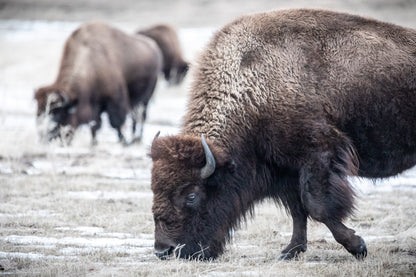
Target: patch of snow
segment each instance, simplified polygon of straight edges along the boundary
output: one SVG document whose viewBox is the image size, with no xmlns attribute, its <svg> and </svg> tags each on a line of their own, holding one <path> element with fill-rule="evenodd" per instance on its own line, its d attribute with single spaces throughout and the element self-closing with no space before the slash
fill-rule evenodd
<svg viewBox="0 0 416 277">
<path fill-rule="evenodd" d="M 46 257 L 42 254 L 34 253 L 29 252 L 29 253 L 11 252 L 0 252 L 0 257 L 3 258 L 25 258 L 35 260 L 40 259 Z"/>
<path fill-rule="evenodd" d="M 56 245 L 68 245 L 82 247 L 116 247 L 123 246 L 146 247 L 153 247 L 154 240 L 142 239 L 128 238 L 124 239 L 114 238 L 93 238 L 71 237 L 55 238 L 51 237 L 23 236 L 12 235 L 0 238 L 4 241 L 14 244 L 27 245 L 43 245 L 47 246 Z"/>
<path fill-rule="evenodd" d="M 76 259 L 80 258 L 77 256 L 70 256 L 72 255 L 64 256 L 46 255 L 42 254 L 29 252 L 30 253 L 14 252 L 0 252 L 0 258 L 5 258 L 9 259 L 12 258 L 29 259 L 33 260 L 48 259 L 59 260 Z"/>
<path fill-rule="evenodd" d="M 32 163 L 33 168 L 41 172 L 50 172 L 55 170 L 56 169 L 56 165 L 51 161 L 45 160 L 34 160 Z"/>
<path fill-rule="evenodd" d="M 67 227 L 59 227 L 55 228 L 55 230 L 62 231 L 76 231 L 82 234 L 87 235 L 93 235 L 104 232 L 104 229 L 99 227 L 80 226 L 78 227 L 73 228 Z"/>
<path fill-rule="evenodd" d="M 392 177 L 380 179 L 373 179 L 357 177 L 351 177 L 348 179 L 358 193 L 364 194 L 368 194 L 374 191 L 382 191 L 387 192 L 397 190 L 412 191 L 416 191 L 416 167 L 414 167 L 398 175 Z"/>
<path fill-rule="evenodd" d="M 305 262 L 305 265 L 310 266 L 315 266 L 324 265 L 328 264 L 328 262 L 322 261 L 312 261 L 310 262 Z"/>
<path fill-rule="evenodd" d="M 32 167 L 25 169 L 26 174 L 31 175 L 38 175 L 44 173 L 48 173 L 52 172 L 69 175 L 95 175 L 115 179 L 143 179 L 150 180 L 150 170 L 145 168 L 125 168 L 121 167 L 117 168 L 106 168 L 90 166 L 73 166 L 60 162 L 49 160 L 34 160 L 32 163 Z"/>
<path fill-rule="evenodd" d="M 235 246 L 240 249 L 248 249 L 257 248 L 260 246 L 254 245 L 248 245 L 246 244 L 242 245 L 236 244 Z"/>
<path fill-rule="evenodd" d="M 139 178 L 144 179 L 150 179 L 150 170 L 146 169 L 142 169 L 136 168 L 138 169 L 118 168 L 109 168 L 102 172 L 101 171 L 101 175 L 105 177 L 119 179 L 135 179 Z"/>
<path fill-rule="evenodd" d="M 131 255 L 140 254 L 144 254 L 148 253 L 153 250 L 150 248 L 146 248 L 128 247 L 123 246 L 119 247 L 107 248 L 104 250 L 110 253 L 126 253 Z M 81 248 L 77 247 L 65 247 L 67 248 L 63 248 L 59 251 L 64 255 L 73 255 L 86 254 L 94 252 L 98 252 L 103 250 L 102 248 L 96 247 Z"/>
<path fill-rule="evenodd" d="M 66 155 L 71 154 L 75 154 L 79 155 L 84 154 L 90 154 L 91 152 L 91 148 L 89 147 L 57 147 L 53 149 L 53 152 L 56 154 Z"/>
<path fill-rule="evenodd" d="M 396 241 L 397 238 L 396 237 L 391 235 L 379 236 L 372 236 L 366 235 L 368 236 L 364 236 L 364 238 L 366 242 L 375 241 L 392 242 Z"/>
<path fill-rule="evenodd" d="M 2 167 L 1 165 L 0 170 L 0 174 L 13 174 L 13 170 L 9 167 Z"/>
<path fill-rule="evenodd" d="M 135 237 L 131 234 L 127 233 L 109 232 L 111 233 L 104 232 L 104 229 L 100 227 L 78 226 L 80 227 L 73 227 L 75 228 L 67 227 L 56 227 L 55 230 L 64 232 L 67 231 L 72 231 L 78 232 L 82 235 L 90 235 L 106 237 L 118 238 L 120 239 L 131 238 Z M 153 239 L 153 235 L 151 234 L 138 234 L 137 236 L 142 239 Z"/>
<path fill-rule="evenodd" d="M 8 218 L 12 218 L 31 217 L 37 216 L 40 217 L 52 217 L 60 215 L 57 213 L 52 212 L 48 210 L 39 210 L 37 211 L 30 211 L 26 213 L 15 213 L 11 214 L 7 213 L 0 213 L 0 218 L 3 217 Z"/>
<path fill-rule="evenodd" d="M 215 277 L 222 276 L 259 276 L 261 273 L 258 271 L 243 271 L 225 272 L 216 271 L 212 271 L 205 274 L 203 275 L 206 276 L 211 276 Z"/>
<path fill-rule="evenodd" d="M 57 21 L 43 21 L 39 20 L 37 21 L 15 20 L 0 20 L 0 32 L 1 38 L 10 41 L 19 41 L 21 42 L 37 40 L 54 40 L 58 41 L 65 40 L 70 34 L 74 30 L 80 25 L 80 23 Z"/>
<path fill-rule="evenodd" d="M 71 192 L 64 193 L 66 197 L 76 199 L 85 199 L 89 200 L 106 199 L 117 199 L 115 200 L 124 199 L 137 199 L 150 198 L 154 195 L 150 192 L 135 192 L 113 191 L 71 191 Z"/>
</svg>

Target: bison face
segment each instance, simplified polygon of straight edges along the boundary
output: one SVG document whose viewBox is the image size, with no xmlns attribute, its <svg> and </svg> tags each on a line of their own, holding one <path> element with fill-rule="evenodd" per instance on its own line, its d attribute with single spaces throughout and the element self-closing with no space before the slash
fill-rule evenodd
<svg viewBox="0 0 416 277">
<path fill-rule="evenodd" d="M 157 138 L 153 142 L 150 155 L 153 159 L 152 178 L 152 189 L 154 196 L 152 209 L 155 223 L 155 253 L 161 260 L 172 254 L 180 258 L 203 259 L 215 258 L 222 253 L 231 227 L 230 222 L 223 217 L 228 216 L 227 203 L 221 203 L 221 187 L 214 177 L 226 174 L 232 174 L 232 164 L 224 153 L 217 147 L 208 145 L 203 138 L 184 136 L 175 136 L 171 137 Z"/>
<path fill-rule="evenodd" d="M 76 105 L 77 101 L 74 99 L 70 99 L 67 93 L 61 90 L 51 87 L 39 88 L 35 93 L 35 98 L 37 102 L 37 128 L 42 142 L 47 142 L 59 137 L 68 142 L 72 139 L 73 129 L 70 122 L 73 120 L 73 115 L 76 110 Z"/>
</svg>

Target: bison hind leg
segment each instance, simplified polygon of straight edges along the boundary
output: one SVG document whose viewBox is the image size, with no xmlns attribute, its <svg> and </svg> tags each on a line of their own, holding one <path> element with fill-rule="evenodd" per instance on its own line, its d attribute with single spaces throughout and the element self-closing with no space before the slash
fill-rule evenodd
<svg viewBox="0 0 416 277">
<path fill-rule="evenodd" d="M 325 224 L 330 230 L 337 242 L 341 244 L 352 254 L 358 258 L 364 258 L 367 254 L 367 250 L 363 239 L 359 236 L 355 235 L 355 231 L 346 227 L 342 222 L 344 218 L 351 214 L 354 208 L 354 192 L 347 179 L 347 176 L 356 173 L 356 167 L 354 151 L 351 150 L 350 144 L 344 144 L 336 149 L 334 152 L 326 151 L 317 152 L 302 168 L 300 172 L 300 186 L 302 202 L 310 217 Z"/>
<path fill-rule="evenodd" d="M 92 146 L 96 146 L 98 144 L 96 136 L 97 132 L 101 127 L 102 124 L 100 115 L 98 115 L 96 119 L 96 120 L 91 121 L 89 124 L 91 132 L 92 140 L 91 139 L 91 144 Z"/>
<path fill-rule="evenodd" d="M 122 130 L 122 126 L 123 126 L 125 122 L 128 109 L 127 102 L 126 103 L 127 100 L 123 98 L 122 100 L 118 99 L 118 101 L 114 100 L 109 101 L 106 106 L 109 117 L 110 124 L 117 132 L 120 144 L 127 145 L 127 142 L 123 134 Z"/>
</svg>

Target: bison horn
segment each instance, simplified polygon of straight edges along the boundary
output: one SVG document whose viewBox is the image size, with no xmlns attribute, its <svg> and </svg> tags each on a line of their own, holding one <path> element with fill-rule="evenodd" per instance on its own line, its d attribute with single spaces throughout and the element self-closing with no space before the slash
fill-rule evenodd
<svg viewBox="0 0 416 277">
<path fill-rule="evenodd" d="M 156 134 L 153 140 L 153 142 L 158 138 L 160 134 L 160 129 Z"/>
<path fill-rule="evenodd" d="M 202 168 L 201 173 L 201 177 L 202 179 L 206 179 L 212 175 L 214 173 L 216 165 L 215 159 L 209 147 L 206 142 L 203 133 L 201 136 L 202 145 L 205 153 L 206 163 L 206 165 Z"/>
</svg>

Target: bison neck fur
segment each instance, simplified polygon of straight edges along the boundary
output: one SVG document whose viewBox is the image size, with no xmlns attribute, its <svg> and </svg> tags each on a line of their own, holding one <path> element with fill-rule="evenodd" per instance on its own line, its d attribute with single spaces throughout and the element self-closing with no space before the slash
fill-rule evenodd
<svg viewBox="0 0 416 277">
<path fill-rule="evenodd" d="M 324 223 L 332 233 L 335 239 L 357 258 L 366 257 L 367 250 L 363 239 L 341 222 L 354 211 L 354 192 L 346 177 L 353 175 L 376 178 L 395 175 L 416 164 L 416 31 L 366 18 L 340 13 L 317 10 L 286 10 L 245 16 L 229 24 L 216 33 L 200 57 L 195 70 L 190 99 L 181 134 L 172 137 L 158 138 L 153 142 L 151 154 L 153 160 L 152 183 L 156 229 L 156 250 L 159 254 L 176 245 L 181 245 L 181 257 L 189 257 L 197 253 L 205 258 L 215 257 L 220 254 L 232 228 L 253 211 L 253 204 L 266 198 L 273 198 L 287 209 L 293 220 L 293 233 L 290 243 L 282 252 L 282 259 L 291 259 L 307 249 L 306 223 L 308 218 Z M 199 172 L 205 164 L 200 134 L 204 134 L 217 162 L 215 171 L 208 179 L 201 179 Z M 190 210 L 188 205 L 196 194 L 198 201 Z M 204 252 L 197 252 L 198 245 Z M 165 231 L 174 228 L 172 234 Z"/>
</svg>

